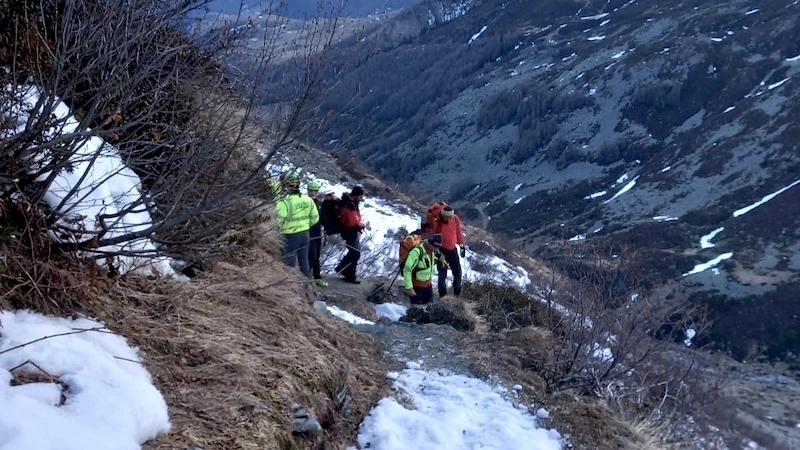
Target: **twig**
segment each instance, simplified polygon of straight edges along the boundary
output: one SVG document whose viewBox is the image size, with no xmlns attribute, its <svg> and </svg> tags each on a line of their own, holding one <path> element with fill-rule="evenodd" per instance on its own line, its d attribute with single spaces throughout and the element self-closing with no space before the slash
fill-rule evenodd
<svg viewBox="0 0 800 450">
<path fill-rule="evenodd" d="M 89 331 L 95 331 L 106 332 L 103 327 L 97 327 L 95 328 L 83 329 L 52 335 L 42 337 L 4 350 L 0 351 L 0 355 L 7 353 L 12 351 L 29 345 L 37 342 L 52 338 L 57 337 L 82 333 Z"/>
<path fill-rule="evenodd" d="M 49 377 L 51 380 L 57 378 L 52 375 L 42 368 L 37 364 L 29 359 L 24 362 L 10 369 L 9 368 L 9 372 L 12 372 L 18 369 L 27 364 L 31 364 L 35 367 L 45 375 Z"/>
<path fill-rule="evenodd" d="M 116 356 L 113 357 L 116 359 L 122 360 L 124 361 L 136 363 L 141 365 L 144 363 L 141 361 L 137 361 L 132 359 Z"/>
</svg>

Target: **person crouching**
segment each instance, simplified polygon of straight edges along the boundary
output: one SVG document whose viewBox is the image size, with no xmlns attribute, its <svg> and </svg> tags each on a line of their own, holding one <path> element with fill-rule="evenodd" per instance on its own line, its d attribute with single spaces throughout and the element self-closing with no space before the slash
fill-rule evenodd
<svg viewBox="0 0 800 450">
<path fill-rule="evenodd" d="M 423 243 L 414 248 L 409 252 L 403 268 L 403 277 L 405 290 L 412 304 L 426 304 L 431 302 L 433 298 L 433 293 L 432 280 L 439 256 L 437 251 L 441 248 L 442 236 L 437 234 L 428 239 L 424 240 Z"/>
</svg>

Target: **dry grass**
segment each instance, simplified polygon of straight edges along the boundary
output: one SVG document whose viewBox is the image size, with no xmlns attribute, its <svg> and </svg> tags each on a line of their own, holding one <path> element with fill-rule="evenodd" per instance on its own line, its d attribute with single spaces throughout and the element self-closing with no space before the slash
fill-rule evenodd
<svg viewBox="0 0 800 450">
<path fill-rule="evenodd" d="M 538 374 L 538 368 L 547 361 L 550 341 L 550 333 L 542 329 L 530 327 L 522 329 L 498 333 L 486 333 L 474 335 L 465 353 L 469 358 L 471 371 L 482 378 L 499 378 L 509 385 L 518 384 L 523 386 L 522 393 L 527 396 L 533 402 L 538 402 L 545 396 L 546 384 Z"/>
<path fill-rule="evenodd" d="M 145 445 L 144 449 L 180 449 L 195 446 L 211 449 L 342 449 L 352 444 L 359 425 L 376 401 L 387 395 L 386 365 L 382 355 L 368 336 L 342 322 L 312 309 L 312 288 L 296 269 L 288 269 L 273 256 L 281 243 L 269 223 L 261 223 L 251 230 L 244 230 L 237 240 L 248 245 L 237 250 L 240 263 L 218 262 L 190 283 L 130 276 L 119 279 L 107 278 L 84 266 L 57 269 L 71 276 L 52 277 L 56 269 L 70 261 L 27 262 L 29 269 L 13 271 L 6 264 L 3 279 L 6 288 L 27 279 L 25 273 L 41 273 L 46 267 L 48 277 L 29 282 L 24 293 L 48 288 L 43 298 L 55 298 L 51 293 L 61 291 L 59 298 L 70 301 L 59 309 L 28 295 L 7 295 L 0 297 L 0 309 L 30 308 L 53 314 L 84 313 L 97 318 L 138 347 L 145 364 L 168 403 L 173 431 Z M 325 430 L 314 438 L 292 437 L 291 404 L 297 401 L 317 417 Z M 341 401 L 341 391 L 353 398 L 347 409 Z"/>
<path fill-rule="evenodd" d="M 667 426 L 654 424 L 643 418 L 627 418 L 601 400 L 578 396 L 566 392 L 549 397 L 547 407 L 562 434 L 566 435 L 575 449 L 610 450 L 678 450 L 670 445 L 664 443 Z"/>
<path fill-rule="evenodd" d="M 314 311 L 307 293 L 310 288 L 269 257 L 259 266 L 239 267 L 221 263 L 200 279 L 183 284 L 131 278 L 121 282 L 103 299 L 104 307 L 99 315 L 113 329 L 141 348 L 145 363 L 168 402 L 173 428 L 172 432 L 147 445 L 146 449 L 174 449 L 194 445 L 209 449 L 234 449 L 342 448 L 353 436 L 362 418 L 384 393 L 384 369 L 379 355 L 368 338 L 342 323 Z M 296 401 L 314 413 L 326 429 L 323 436 L 310 440 L 292 437 L 290 406 Z M 335 401 L 337 390 L 346 389 L 352 397 L 352 414 L 346 418 Z"/>
</svg>

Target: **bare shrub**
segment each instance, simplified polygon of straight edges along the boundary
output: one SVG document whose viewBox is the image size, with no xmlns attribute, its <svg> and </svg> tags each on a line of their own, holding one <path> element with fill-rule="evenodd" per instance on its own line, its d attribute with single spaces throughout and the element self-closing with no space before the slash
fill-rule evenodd
<svg viewBox="0 0 800 450">
<path fill-rule="evenodd" d="M 482 281 L 478 283 L 464 283 L 462 295 L 475 303 L 474 312 L 484 318 L 490 330 L 495 332 L 518 329 L 532 326 L 543 327 L 550 325 L 546 320 L 549 316 L 546 305 L 540 301 L 508 285 L 499 285 L 486 281 Z"/>
<path fill-rule="evenodd" d="M 557 290 L 547 291 L 545 301 L 562 309 L 558 324 L 563 335 L 554 351 L 554 360 L 546 377 L 551 390 L 572 388 L 602 396 L 609 396 L 615 382 L 631 380 L 634 374 L 647 376 L 654 389 L 661 381 L 652 381 L 655 358 L 672 348 L 675 341 L 682 341 L 686 338 L 685 331 L 691 328 L 697 333 L 704 331 L 706 324 L 701 311 L 684 301 L 666 298 L 654 287 L 646 287 L 624 265 L 637 263 L 635 252 L 627 252 L 624 257 L 607 257 L 596 247 L 577 254 L 580 263 L 572 267 L 572 280 L 564 282 Z"/>
<path fill-rule="evenodd" d="M 647 446 L 664 439 L 675 415 L 689 412 L 697 400 L 709 397 L 693 388 L 691 383 L 696 370 L 690 350 L 686 348 L 686 330 L 691 328 L 699 335 L 707 325 L 702 312 L 681 300 L 667 297 L 655 286 L 636 280 L 627 264 L 636 265 L 636 252 L 626 252 L 624 258 L 604 257 L 599 248 L 589 248 L 572 255 L 577 263 L 567 267 L 570 278 L 551 270 L 551 277 L 537 276 L 541 287 L 530 289 L 535 295 L 524 294 L 508 286 L 495 286 L 483 283 L 465 285 L 464 296 L 476 304 L 475 311 L 485 320 L 492 331 L 507 331 L 539 326 L 550 330 L 545 353 L 539 349 L 528 364 L 542 379 L 547 392 L 554 394 L 568 392 L 602 400 L 605 408 L 614 412 L 622 427 L 629 430 L 633 441 Z"/>
<path fill-rule="evenodd" d="M 257 108 L 265 94 L 259 83 L 264 81 L 228 71 L 219 59 L 240 46 L 236 33 L 225 33 L 216 41 L 201 45 L 185 30 L 199 30 L 194 26 L 207 1 L 139 0 L 134 4 L 67 0 L 40 0 L 35 2 L 9 1 L 0 6 L 0 84 L 7 87 L 0 92 L 0 197 L 40 207 L 58 174 L 81 170 L 75 177 L 91 181 L 87 186 L 72 186 L 59 203 L 43 210 L 45 228 L 61 238 L 52 251 L 86 251 L 103 258 L 119 254 L 151 257 L 163 253 L 191 260 L 207 258 L 219 249 L 216 239 L 238 226 L 242 218 L 271 198 L 258 201 L 266 166 L 279 152 L 295 144 L 297 137 L 307 132 L 303 119 L 319 86 L 319 74 L 326 60 L 320 56 L 330 44 L 336 21 L 311 21 L 298 38 L 305 43 L 286 52 L 278 38 L 266 38 L 258 48 L 247 50 L 257 74 L 268 74 L 270 65 L 292 54 L 302 76 L 292 84 L 296 89 L 263 121 Z M 84 199 L 102 189 L 102 183 L 131 169 L 142 183 L 116 195 L 132 198 L 122 210 L 106 210 L 96 218 L 63 209 L 69 199 Z M 96 182 L 89 175 L 104 155 L 118 153 L 122 162 Z M 137 227 L 125 226 L 126 214 L 148 214 L 151 219 Z M 155 241 L 158 248 L 145 250 L 124 245 L 145 238 Z M 87 144 L 101 138 L 100 151 L 87 151 Z M 281 23 L 278 19 L 267 33 L 281 34 Z M 234 29 L 237 23 L 218 25 Z"/>
</svg>

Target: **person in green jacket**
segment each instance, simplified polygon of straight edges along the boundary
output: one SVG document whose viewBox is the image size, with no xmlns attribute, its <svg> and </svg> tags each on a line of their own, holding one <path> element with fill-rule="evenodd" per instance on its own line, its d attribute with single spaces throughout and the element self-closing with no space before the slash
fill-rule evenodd
<svg viewBox="0 0 800 450">
<path fill-rule="evenodd" d="M 282 255 L 283 262 L 293 268 L 297 262 L 304 277 L 311 278 L 309 259 L 310 228 L 319 222 L 319 214 L 316 205 L 312 199 L 300 192 L 300 182 L 299 175 L 293 171 L 286 175 L 284 183 L 288 192 L 276 205 L 276 214 L 280 232 L 285 239 Z"/>
<path fill-rule="evenodd" d="M 442 241 L 441 235 L 436 234 L 413 249 L 409 252 L 403 268 L 403 277 L 405 290 L 412 304 L 426 304 L 431 302 L 433 298 L 432 278 L 437 266 L 438 254 Z"/>
</svg>

